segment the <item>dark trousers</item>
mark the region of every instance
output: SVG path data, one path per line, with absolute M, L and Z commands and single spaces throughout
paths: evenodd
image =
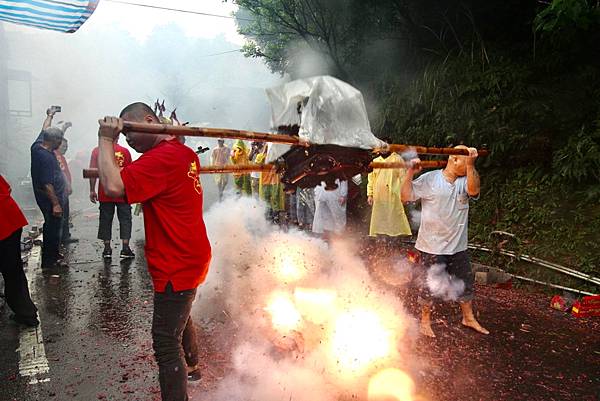
M 41 267 L 44 268 L 52 267 L 57 262 L 58 258 L 62 227 L 62 217 L 57 217 L 53 216 L 51 208 L 41 208 L 44 217 L 43 232 L 42 255 L 42 260 Z
M 171 283 L 168 284 L 164 293 L 154 292 L 154 309 L 152 327 L 153 349 L 159 368 L 159 378 L 162 401 L 187 401 L 187 365 L 186 360 L 191 361 L 195 365 L 198 361 L 197 345 L 195 331 L 190 315 L 193 301 L 196 293 L 196 289 L 177 292 L 173 291 Z M 184 340 L 191 341 L 194 343 L 182 345 Z
M 104 202 L 100 202 L 99 210 L 100 212 L 98 234 L 98 239 L 105 241 L 110 241 L 112 234 L 112 225 L 115 209 L 116 209 L 120 227 L 120 239 L 128 240 L 131 238 L 132 224 L 131 206 L 126 203 Z
M 27 281 L 22 265 L 20 242 L 22 229 L 19 229 L 6 238 L 0 241 L 0 271 L 4 278 L 6 302 L 15 314 L 15 315 L 26 318 L 37 318 L 37 309 L 30 297 Z
M 452 255 L 437 255 L 420 252 L 421 262 L 422 267 L 421 272 L 423 285 L 420 295 L 422 301 L 426 303 L 432 303 L 435 297 L 455 299 L 460 302 L 472 301 L 474 296 L 474 273 L 471 266 L 469 256 L 467 251 L 462 251 Z M 448 277 L 462 281 L 464 285 L 463 293 L 447 294 L 443 287 L 451 288 L 451 285 L 442 285 L 438 294 L 433 294 L 427 283 L 427 278 L 433 269 L 438 269 L 434 276 L 440 274 L 447 275 Z M 439 275 L 437 278 L 433 277 L 434 281 L 440 281 Z
M 63 241 L 68 240 L 71 236 L 70 229 L 69 224 L 70 226 L 70 212 L 69 199 L 67 196 L 65 202 L 63 206 L 62 230 L 61 241 Z
M 184 352 L 185 360 L 188 367 L 195 367 L 199 362 L 199 354 L 197 338 L 196 332 L 192 318 L 190 316 L 186 324 L 183 334 L 182 340 L 182 344 Z

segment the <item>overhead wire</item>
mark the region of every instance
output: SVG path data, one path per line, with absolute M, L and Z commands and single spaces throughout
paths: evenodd
M 103 0 L 108 2 L 141 7 L 178 12 L 186 13 L 205 16 L 221 18 L 230 19 L 235 19 L 247 21 L 255 21 L 247 18 L 223 15 L 196 11 L 165 7 L 146 4 L 141 3 L 137 3 L 120 0 Z M 197 58 L 211 57 L 230 53 L 239 52 L 242 50 L 240 48 L 235 50 L 225 51 L 216 53 L 198 56 Z
M 195 58 L 199 58 L 210 57 L 220 55 L 237 52 L 237 53 L 241 52 L 242 49 L 237 49 L 235 50 L 225 51 L 217 53 L 209 54 L 198 56 Z
M 148 8 L 162 10 L 185 13 L 218 18 L 231 19 L 237 19 L 235 20 L 254 22 L 255 20 L 248 18 L 232 16 L 211 13 L 189 10 L 159 6 L 147 4 L 130 2 L 121 0 L 103 0 L 108 2 L 121 4 Z

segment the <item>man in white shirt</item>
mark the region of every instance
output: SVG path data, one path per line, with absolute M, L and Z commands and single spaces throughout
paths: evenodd
M 475 161 L 477 157 L 477 149 L 457 146 L 469 150 L 469 156 L 450 156 L 445 169 L 427 172 L 413 181 L 413 176 L 421 170 L 419 159 L 413 159 L 400 193 L 404 202 L 421 200 L 421 223 L 415 248 L 420 251 L 422 264 L 427 271 L 442 266 L 446 273 L 463 281 L 465 289 L 458 298 L 463 314 L 462 324 L 484 334 L 489 334 L 489 331 L 482 327 L 473 314 L 472 304 L 474 285 L 474 276 L 467 252 L 469 198 L 478 198 L 480 190 L 480 179 L 475 167 Z M 433 304 L 430 292 L 424 287 L 425 302 L 423 303 L 420 329 L 422 334 L 431 337 L 435 337 L 431 325 L 431 308 Z

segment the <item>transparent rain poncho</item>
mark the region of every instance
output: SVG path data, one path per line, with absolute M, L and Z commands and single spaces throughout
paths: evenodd
M 272 88 L 266 90 L 272 109 L 271 126 L 275 130 L 282 126 L 290 127 L 295 125 L 299 126 L 299 136 L 310 143 L 322 145 L 329 144 L 355 148 L 370 149 L 386 144 L 374 136 L 371 130 L 363 97 L 360 91 L 348 84 L 330 76 L 319 76 L 296 80 L 283 85 Z M 290 148 L 286 145 L 278 145 L 273 147 L 268 156 L 269 161 L 275 160 Z

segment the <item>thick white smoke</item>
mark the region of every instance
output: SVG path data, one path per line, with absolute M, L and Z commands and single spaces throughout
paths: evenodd
M 208 210 L 205 219 L 213 250 L 213 259 L 207 281 L 200 289 L 193 313 L 198 322 L 214 319 L 226 322 L 230 338 L 212 337 L 227 344 L 235 336 L 229 355 L 230 369 L 212 393 L 201 396 L 214 401 L 246 400 L 267 401 L 293 400 L 298 401 L 337 400 L 341 397 L 366 400 L 369 381 L 375 374 L 389 368 L 410 372 L 409 360 L 414 361 L 414 355 L 409 356 L 407 339 L 416 333 L 416 324 L 406 313 L 396 294 L 380 287 L 371 278 L 361 259 L 355 253 L 358 247 L 350 242 L 341 241 L 330 244 L 296 230 L 285 232 L 267 222 L 264 217 L 265 209 L 258 201 L 248 198 L 230 198 Z M 412 399 L 413 386 L 407 385 L 404 401 Z
M 464 281 L 448 273 L 444 264 L 435 264 L 428 269 L 426 282 L 430 292 L 435 297 L 440 298 L 446 301 L 450 300 L 455 301 L 464 293 L 465 285 Z

